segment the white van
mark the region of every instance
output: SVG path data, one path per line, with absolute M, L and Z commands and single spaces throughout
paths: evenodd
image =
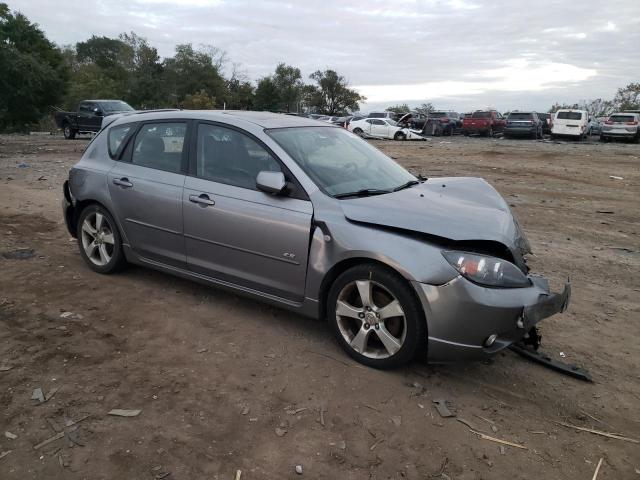
M 558 136 L 572 136 L 581 139 L 585 138 L 591 134 L 591 130 L 590 117 L 588 112 L 584 110 L 562 109 L 556 112 L 554 116 L 553 125 L 551 131 L 551 137 L 554 138 Z

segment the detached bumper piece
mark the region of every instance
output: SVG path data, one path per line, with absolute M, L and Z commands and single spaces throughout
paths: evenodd
M 594 382 L 588 371 L 578 366 L 569 364 L 555 360 L 543 353 L 531 350 L 520 344 L 514 344 L 509 347 L 511 350 L 527 359 L 559 372 L 587 382 Z
M 527 359 L 540 364 L 554 370 L 584 381 L 593 382 L 592 378 L 588 371 L 580 367 L 552 359 L 549 355 L 537 351 L 541 338 L 534 325 L 543 319 L 566 310 L 569 304 L 571 296 L 571 284 L 567 283 L 562 293 L 558 294 L 551 294 L 546 298 L 534 305 L 524 308 L 523 315 L 525 327 L 530 329 L 528 333 L 525 337 L 524 341 L 513 344 L 508 348 Z

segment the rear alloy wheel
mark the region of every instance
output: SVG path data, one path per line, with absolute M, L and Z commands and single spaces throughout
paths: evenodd
M 65 123 L 63 127 L 63 134 L 65 139 L 71 140 L 75 138 L 77 131 L 71 127 L 69 123 Z
M 421 346 L 426 347 L 426 325 L 420 304 L 401 277 L 379 266 L 366 264 L 354 267 L 346 271 L 336 279 L 329 294 L 327 309 L 332 327 L 337 340 L 350 356 L 361 363 L 376 368 L 384 369 L 397 367 L 413 359 Z
M 82 211 L 78 224 L 77 236 L 81 255 L 90 268 L 98 273 L 109 274 L 121 269 L 126 263 L 123 251 L 119 232 L 111 215 L 102 207 L 98 205 L 90 205 Z
M 406 135 L 402 132 L 396 132 L 396 134 L 394 136 L 394 140 L 399 140 L 401 141 L 406 140 Z

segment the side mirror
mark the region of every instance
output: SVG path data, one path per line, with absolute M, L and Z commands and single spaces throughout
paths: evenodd
M 266 193 L 273 194 L 278 194 L 282 193 L 286 186 L 286 182 L 284 174 L 282 172 L 266 171 L 260 171 L 256 179 L 256 185 L 258 189 Z
M 93 111 L 96 116 L 103 116 L 103 113 L 101 109 L 96 107 Z

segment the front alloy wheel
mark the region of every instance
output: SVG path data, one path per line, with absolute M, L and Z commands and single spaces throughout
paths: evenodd
M 329 297 L 330 319 L 338 341 L 348 354 L 361 363 L 377 368 L 392 368 L 410 361 L 416 354 L 420 346 L 426 346 L 426 326 L 421 306 L 403 279 L 392 272 L 376 265 L 361 265 L 348 270 L 339 277 L 332 287 Z
M 396 133 L 394 136 L 394 140 L 401 141 L 406 140 L 406 135 L 402 132 L 396 132 Z

